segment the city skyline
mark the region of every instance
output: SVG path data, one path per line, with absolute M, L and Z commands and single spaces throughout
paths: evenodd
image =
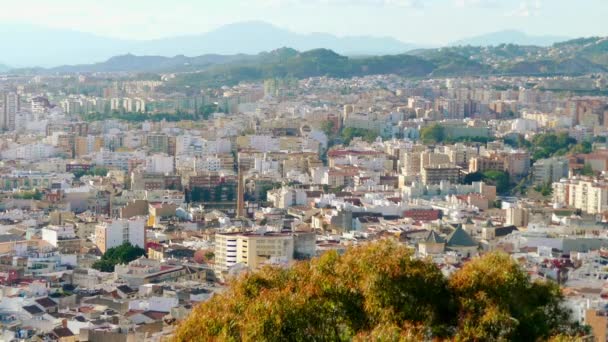
M 608 35 L 608 29 L 602 23 L 602 15 L 608 12 L 608 3 L 598 0 L 586 0 L 578 2 L 575 6 L 568 0 L 553 0 L 550 4 L 545 0 L 504 1 L 490 0 L 432 0 L 428 1 L 412 0 L 315 0 L 311 1 L 293 0 L 232 0 L 219 2 L 182 0 L 171 3 L 160 1 L 143 1 L 139 0 L 124 2 L 112 0 L 106 2 L 59 0 L 51 3 L 38 0 L 27 0 L 16 3 L 2 4 L 5 10 L 0 13 L 0 19 L 7 25 L 24 24 L 57 29 L 66 29 L 114 38 L 146 40 L 208 32 L 228 24 L 246 21 L 263 21 L 297 33 L 323 32 L 341 36 L 388 36 L 406 42 L 428 45 L 443 45 L 465 38 L 505 30 L 517 30 L 532 35 L 543 35 L 575 37 Z

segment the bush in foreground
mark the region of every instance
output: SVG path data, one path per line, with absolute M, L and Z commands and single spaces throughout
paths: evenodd
M 232 283 L 227 291 L 196 307 L 188 319 L 179 326 L 175 335 L 175 341 L 202 341 L 215 340 L 244 341 L 330 341 L 370 340 L 383 341 L 458 340 L 525 340 L 532 341 L 549 338 L 554 335 L 573 336 L 582 331 L 579 326 L 570 323 L 569 314 L 560 305 L 562 298 L 557 284 L 543 282 L 533 282 L 508 255 L 495 253 L 471 261 L 449 279 L 444 277 L 438 267 L 428 261 L 412 259 L 408 248 L 392 242 L 378 242 L 351 249 L 341 256 L 331 251 L 309 262 L 300 262 L 290 269 L 267 267 L 243 276 Z

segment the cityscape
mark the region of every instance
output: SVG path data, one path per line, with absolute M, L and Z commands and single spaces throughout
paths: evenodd
M 36 55 L 15 48 L 0 52 L 0 341 L 455 341 L 608 341 L 608 32 L 546 31 L 514 32 L 497 20 L 496 34 L 464 35 L 449 45 L 435 41 L 353 34 L 329 33 L 288 30 L 258 19 L 225 25 L 204 35 L 133 41 L 74 33 L 90 40 L 67 48 L 66 41 Z M 278 2 L 266 5 L 269 11 L 317 8 L 328 12 L 338 5 L 361 10 L 370 5 L 426 13 L 439 9 L 405 1 Z M 0 42 L 15 34 L 25 47 L 33 35 L 68 35 L 58 28 L 0 30 Z M 452 10 L 464 19 L 464 11 L 498 11 L 493 1 L 455 1 Z M 529 10 L 531 20 L 549 20 L 540 13 L 552 3 L 524 1 L 518 11 Z M 608 7 L 598 2 L 596 10 L 608 15 Z

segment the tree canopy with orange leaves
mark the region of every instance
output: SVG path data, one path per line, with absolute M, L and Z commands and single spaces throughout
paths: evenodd
M 584 333 L 584 328 L 570 320 L 569 313 L 561 304 L 562 296 L 557 284 L 541 281 L 531 281 L 527 274 L 506 254 L 492 253 L 470 261 L 448 279 L 431 261 L 414 259 L 409 248 L 390 241 L 382 241 L 351 248 L 343 255 L 333 252 L 328 252 L 308 262 L 298 262 L 291 268 L 266 267 L 242 276 L 231 283 L 228 290 L 197 306 L 186 320 L 179 325 L 174 336 L 175 341 L 207 341 L 212 340 L 243 341 L 333 341 L 369 340 L 386 341 L 457 340 L 466 341 L 501 340 L 534 341 L 548 339 L 554 336 L 574 336 Z

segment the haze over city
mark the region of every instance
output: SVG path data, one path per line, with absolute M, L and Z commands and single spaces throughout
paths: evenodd
M 0 341 L 106 342 L 111 341 L 554 341 L 583 342 L 608 341 L 608 35 L 606 0 L 120 0 L 0 1 Z
M 359 35 L 390 36 L 402 41 L 428 45 L 442 45 L 468 37 L 503 30 L 519 30 L 534 35 L 548 35 L 572 37 L 608 34 L 608 28 L 600 21 L 608 12 L 608 3 L 601 0 L 585 0 L 573 2 L 569 0 L 402 0 L 242 0 L 211 1 L 179 0 L 170 2 L 159 0 L 105 1 L 45 0 L 27 0 L 23 1 L 4 1 L 0 17 L 3 23 L 25 23 L 46 27 L 68 29 L 110 37 L 126 39 L 156 39 L 165 37 L 203 33 L 231 23 L 246 21 L 264 21 L 300 33 L 323 32 L 345 36 Z

